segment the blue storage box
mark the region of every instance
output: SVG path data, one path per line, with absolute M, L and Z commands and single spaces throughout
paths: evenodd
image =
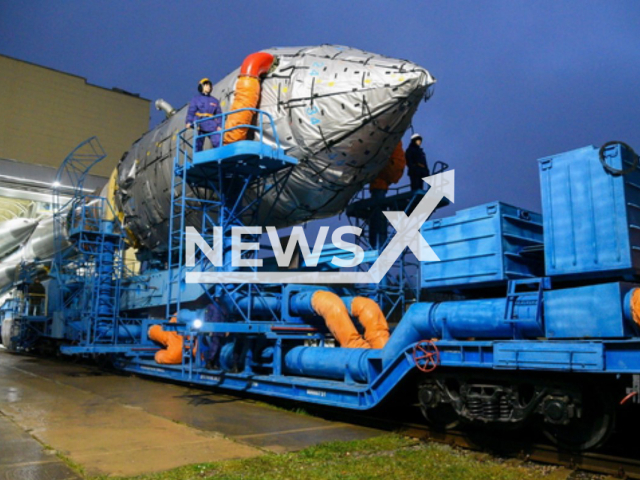
M 542 249 L 542 220 L 539 214 L 499 202 L 494 202 L 456 212 L 455 216 L 425 222 L 421 230 L 423 236 L 439 257 L 440 262 L 423 262 L 420 266 L 420 284 L 423 289 L 451 290 L 482 285 L 491 286 L 507 280 L 541 276 L 543 272 Z
M 640 271 L 640 172 L 636 170 L 624 175 L 613 175 L 601 165 L 598 148 L 590 146 L 584 148 L 544 158 L 539 160 L 544 228 L 545 262 L 546 276 L 579 276 L 585 278 L 602 276 L 637 275 Z M 618 144 L 605 149 L 606 163 L 617 170 L 629 167 L 632 160 L 632 153 Z

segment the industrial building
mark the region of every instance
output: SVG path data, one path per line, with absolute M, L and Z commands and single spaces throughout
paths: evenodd
M 133 142 L 148 129 L 150 101 L 117 88 L 107 89 L 87 82 L 85 78 L 0 54 L 0 167 L 0 221 L 22 218 L 36 219 L 51 214 L 53 186 L 63 198 L 73 193 L 66 177 L 56 183 L 57 172 L 65 158 L 74 147 L 87 138 L 98 135 L 107 157 L 86 176 L 83 186 L 84 192 L 92 192 L 104 187 L 109 174 Z
M 6 56 L 0 54 L 0 155 L 0 159 L 50 167 L 57 170 L 63 160 L 76 145 L 92 136 L 98 136 L 108 156 L 105 160 L 92 171 L 93 175 L 107 177 L 130 146 L 149 126 L 149 100 L 117 88 L 110 89 L 88 83 L 85 78 Z

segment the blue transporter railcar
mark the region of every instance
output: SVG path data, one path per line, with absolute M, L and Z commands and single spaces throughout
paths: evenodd
M 222 347 L 219 368 L 209 368 L 188 356 L 177 366 L 160 366 L 149 357 L 129 352 L 116 360 L 125 370 L 344 408 L 368 409 L 378 404 L 412 371 L 421 369 L 418 396 L 425 418 L 438 428 L 450 428 L 462 422 L 517 426 L 537 416 L 547 436 L 567 449 L 592 449 L 604 443 L 613 430 L 617 403 L 636 403 L 640 370 L 637 313 L 633 308 L 636 292 L 637 243 L 636 239 L 639 171 L 619 172 L 635 162 L 633 152 L 618 144 L 599 149 L 589 147 L 540 160 L 543 201 L 543 220 L 538 214 L 497 203 L 481 206 L 450 218 L 424 223 L 422 233 L 441 261 L 422 264 L 420 281 L 426 297 L 432 289 L 455 294 L 456 300 L 436 302 L 417 301 L 405 312 L 383 349 L 333 347 L 326 344 L 330 335 L 312 302 L 318 288 L 311 285 L 253 285 L 261 294 L 252 296 L 249 291 L 240 297 L 223 288 L 222 296 L 229 310 L 239 312 L 232 323 L 203 323 L 195 334 L 192 319 L 205 318 L 198 311 L 185 309 L 182 336 L 228 335 L 233 339 Z M 334 288 L 349 310 L 357 288 Z M 131 309 L 147 300 L 125 296 L 124 307 Z M 168 296 L 159 303 L 174 303 Z M 493 296 L 501 288 L 506 294 Z
M 203 324 L 196 334 L 185 317 L 182 335 L 228 334 L 234 339 L 222 348 L 219 369 L 211 369 L 188 358 L 178 366 L 162 366 L 141 355 L 119 356 L 118 363 L 124 369 L 246 391 L 347 408 L 368 409 L 380 403 L 412 370 L 421 369 L 418 396 L 424 415 L 432 424 L 444 429 L 465 422 L 519 426 L 537 415 L 546 434 L 560 445 L 574 449 L 592 449 L 602 444 L 613 430 L 617 403 L 636 403 L 640 371 L 637 314 L 633 308 L 636 293 L 637 239 L 640 172 L 626 167 L 638 163 L 632 150 L 616 143 L 600 149 L 589 147 L 543 159 L 539 161 L 543 200 L 543 216 L 499 203 L 484 205 L 449 218 L 424 223 L 422 234 L 441 260 L 422 264 L 419 275 L 424 298 L 433 290 L 454 294 L 455 300 L 437 302 L 417 301 L 405 312 L 383 349 L 333 347 L 326 344 L 328 331 L 312 301 L 317 288 L 311 285 L 268 285 L 256 296 L 247 295 L 227 303 L 230 311 L 252 312 L 251 317 L 237 322 Z M 349 310 L 357 288 L 334 288 Z M 493 296 L 501 288 L 506 294 Z M 226 291 L 222 298 L 234 298 Z
M 254 192 L 278 191 L 274 174 L 296 164 L 278 148 L 266 148 L 258 142 L 240 142 L 195 154 L 182 147 L 174 165 L 168 250 L 165 262 L 155 258 L 143 273 L 121 275 L 122 267 L 107 269 L 105 261 L 121 258 L 121 234 L 116 217 L 96 228 L 81 223 L 74 231 L 77 238 L 84 238 L 84 265 L 98 265 L 90 277 L 72 276 L 65 268 L 69 261 L 61 256 L 49 286 L 48 316 L 41 337 L 60 339 L 63 353 L 108 355 L 119 369 L 157 377 L 351 409 L 371 409 L 388 396 L 408 374 L 418 372 L 417 396 L 426 419 L 438 428 L 450 428 L 462 422 L 518 427 L 536 416 L 548 437 L 568 449 L 592 449 L 604 443 L 614 429 L 617 405 L 638 402 L 640 359 L 637 214 L 640 203 L 640 180 L 635 152 L 621 144 L 585 148 L 540 160 L 543 215 L 498 203 L 480 206 L 449 218 L 424 223 L 420 232 L 441 260 L 420 266 L 420 295 L 405 312 L 381 348 L 348 348 L 344 335 L 359 335 L 359 331 L 337 328 L 333 316 L 348 318 L 368 285 L 318 285 L 298 280 L 307 277 L 308 267 L 281 266 L 264 258 L 263 267 L 233 267 L 232 228 L 249 226 L 261 207 L 259 194 L 246 203 L 236 201 L 247 184 L 261 184 Z M 214 246 L 185 254 L 185 217 L 201 215 L 202 237 Z M 380 332 L 379 307 L 390 308 L 382 301 L 357 317 L 369 347 L 373 344 L 371 333 Z M 16 350 L 29 319 L 12 310 L 8 344 Z M 411 210 L 439 204 L 444 190 L 432 187 Z M 227 275 L 227 283 L 191 283 L 187 280 L 200 272 Z M 376 272 L 386 248 L 378 252 L 365 251 L 365 260 Z M 330 308 L 319 308 L 318 291 L 332 298 Z M 215 248 L 217 234 L 222 261 L 212 267 Z M 267 269 L 273 273 L 268 283 L 256 274 Z M 450 300 L 428 301 L 433 290 Z M 89 283 L 88 295 L 79 295 L 77 286 Z M 255 260 L 255 251 L 245 251 L 240 257 Z M 112 246 L 96 250 L 89 241 Z M 414 217 L 408 210 L 391 217 Z M 322 273 L 328 265 L 317 264 L 315 273 Z M 259 233 L 244 230 L 257 241 Z

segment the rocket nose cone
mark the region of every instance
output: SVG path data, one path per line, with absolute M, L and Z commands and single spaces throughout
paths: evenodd
M 16 264 L 4 263 L 0 263 L 0 275 L 7 275 L 13 272 L 14 272 L 17 267 Z
M 14 280 L 16 276 L 17 270 L 17 265 L 13 264 L 14 265 L 0 265 L 0 290 L 11 284 Z
M 33 219 L 19 218 L 0 223 L 0 257 L 4 263 L 9 257 L 5 258 L 8 254 L 29 238 L 39 221 Z
M 429 71 L 418 65 L 407 62 L 390 65 L 376 65 L 367 69 L 366 75 L 370 82 L 367 82 L 371 88 L 378 88 L 390 90 L 390 95 L 400 90 L 406 93 L 417 90 L 424 91 L 436 81 Z
M 417 93 L 421 96 L 429 86 L 436 82 L 433 76 L 424 68 L 409 62 L 383 57 L 372 59 L 362 57 L 342 61 L 334 60 L 316 72 L 310 71 L 318 75 L 307 75 L 303 69 L 296 73 L 299 81 L 295 88 L 297 90 L 308 88 L 310 99 L 355 94 L 353 98 L 360 98 L 373 94 L 373 97 L 369 103 L 381 102 L 385 103 L 395 99 Z M 314 62 L 320 65 L 325 62 Z
M 281 143 L 288 154 L 301 160 L 290 176 L 286 187 L 271 211 L 277 225 L 282 226 L 330 216 L 342 211 L 354 193 L 376 177 L 384 166 L 411 122 L 413 115 L 435 79 L 427 70 L 414 63 L 382 56 L 359 50 L 332 46 L 321 46 L 290 53 L 282 59 L 275 74 L 263 82 L 263 107 L 273 113 Z
M 279 73 L 288 72 L 291 76 L 285 80 L 280 76 L 271 77 L 264 85 L 263 106 L 275 108 L 277 117 L 279 111 L 286 113 L 278 129 L 280 133 L 291 129 L 291 135 L 284 135 L 285 148 L 291 147 L 290 154 L 299 158 L 307 154 L 316 154 L 320 149 L 329 148 L 348 137 L 354 138 L 360 128 L 369 123 L 375 123 L 379 134 L 360 140 L 367 143 L 372 147 L 364 150 L 375 151 L 385 139 L 383 134 L 401 136 L 408 124 L 420 101 L 425 97 L 428 87 L 435 82 L 434 77 L 423 67 L 407 61 L 385 57 L 354 49 L 341 49 L 326 47 L 305 50 L 304 55 L 299 55 L 281 63 Z M 387 118 L 380 118 L 384 113 Z

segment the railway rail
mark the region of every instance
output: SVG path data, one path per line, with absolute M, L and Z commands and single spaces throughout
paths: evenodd
M 552 445 L 542 444 L 527 444 L 523 442 L 516 450 L 511 446 L 511 452 L 500 451 L 500 455 L 512 457 L 524 461 L 529 461 L 560 466 L 570 469 L 606 475 L 618 478 L 640 479 L 640 461 L 634 458 L 589 452 L 580 453 L 562 452 Z M 404 434 L 415 437 L 449 444 L 466 449 L 478 451 L 486 448 L 472 440 L 463 432 L 452 432 L 442 433 L 430 431 L 428 427 L 417 425 L 404 425 L 401 430 Z
M 464 449 L 518 460 L 560 466 L 572 471 L 585 472 L 623 479 L 640 479 L 640 460 L 631 452 L 627 455 L 613 454 L 616 444 L 607 448 L 606 453 L 598 452 L 573 452 L 563 451 L 552 445 L 537 440 L 530 442 L 521 439 L 527 433 L 504 430 L 498 435 L 482 429 L 436 431 L 425 424 L 415 422 L 416 416 L 422 417 L 418 410 L 407 412 L 406 405 L 403 401 L 403 408 L 397 409 L 392 405 L 386 405 L 385 415 L 391 414 L 391 418 L 383 418 L 379 415 L 374 415 L 311 404 L 303 404 L 303 408 L 311 414 L 331 420 L 354 424 L 391 432 L 397 432 L 403 435 L 450 445 Z M 282 408 L 296 410 L 302 406 L 298 403 L 272 397 L 269 402 Z M 265 401 L 261 396 L 248 393 L 236 392 L 236 396 L 253 398 L 259 401 Z M 142 376 L 153 381 L 159 381 L 154 376 Z M 403 412 L 393 417 L 394 410 Z M 381 414 L 382 408 L 378 407 L 376 411 Z M 190 385 L 196 388 L 203 388 L 198 385 Z
M 436 431 L 423 424 L 402 421 L 383 419 L 379 417 L 350 413 L 344 416 L 344 412 L 325 410 L 322 414 L 333 419 L 389 431 L 395 431 L 403 435 L 450 445 L 467 450 L 492 454 L 502 457 L 563 467 L 569 470 L 598 474 L 621 479 L 640 479 L 640 461 L 637 457 L 595 452 L 572 452 L 562 451 L 552 445 L 538 442 L 532 443 L 515 439 L 510 435 L 506 440 L 503 435 L 497 436 L 485 431 L 466 431 L 454 430 L 443 432 Z M 320 414 L 321 410 L 313 409 Z

